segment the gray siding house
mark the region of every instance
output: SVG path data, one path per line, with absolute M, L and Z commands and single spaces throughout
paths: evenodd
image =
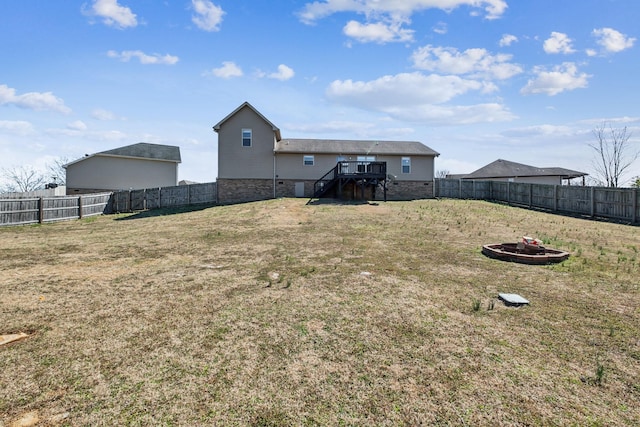
M 135 144 L 101 152 L 86 156 L 65 165 L 66 175 L 67 194 L 90 193 L 94 192 L 120 190 L 139 189 L 168 186 L 176 186 L 178 182 L 178 165 L 181 161 L 180 147 L 146 143 Z
M 577 171 L 558 167 L 550 167 L 540 168 L 506 160 L 499 159 L 469 174 L 456 176 L 456 178 L 467 180 L 489 180 L 540 184 L 561 185 L 563 181 L 567 183 L 571 180 L 577 178 L 581 178 L 584 186 L 584 177 L 589 174 Z
M 320 194 L 325 197 L 356 198 L 402 200 L 433 197 L 434 159 L 440 154 L 419 142 L 411 141 L 293 139 L 282 139 L 279 129 L 246 101 L 212 128 L 218 133 L 218 202 L 223 203 L 233 203 L 283 197 L 314 197 Z

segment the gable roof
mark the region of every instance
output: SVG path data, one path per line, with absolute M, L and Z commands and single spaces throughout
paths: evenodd
M 276 136 L 276 140 L 280 142 L 281 138 L 280 129 L 276 126 L 263 115 L 254 107 L 250 103 L 246 101 L 243 103 L 224 118 L 215 125 L 213 127 L 213 131 L 218 132 L 221 126 L 228 120 L 244 108 L 249 108 L 265 122 L 272 128 Z
M 420 142 L 414 141 L 387 141 L 365 140 L 336 140 L 314 139 L 284 139 L 277 142 L 275 150 L 278 153 L 333 154 L 351 154 L 374 155 L 419 155 L 432 156 L 436 157 L 440 154 Z
M 71 165 L 90 158 L 99 156 L 149 159 L 181 163 L 180 147 L 166 145 L 146 143 L 138 143 L 110 150 L 100 152 L 90 155 L 86 155 L 83 157 L 74 161 L 67 163 L 64 167 Z
M 504 178 L 513 177 L 555 176 L 559 176 L 565 179 L 580 177 L 588 175 L 587 173 L 556 167 L 552 167 L 540 168 L 510 161 L 499 159 L 469 174 L 462 177 L 462 179 Z
M 163 160 L 178 162 L 181 162 L 180 150 L 178 146 L 174 146 L 146 143 L 139 143 L 97 153 L 97 155 L 106 155 L 141 158 Z

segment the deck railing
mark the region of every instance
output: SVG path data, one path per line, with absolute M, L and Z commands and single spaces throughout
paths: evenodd
M 325 193 L 339 178 L 352 179 L 386 179 L 386 162 L 366 161 L 339 161 L 335 167 L 328 172 L 321 178 L 314 183 L 314 197 L 318 197 Z

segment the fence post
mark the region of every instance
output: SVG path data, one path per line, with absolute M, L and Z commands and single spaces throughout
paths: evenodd
M 39 214 L 38 223 L 41 224 L 44 222 L 44 214 L 43 197 L 39 197 L 38 200 L 38 206 Z
M 638 187 L 633 190 L 632 198 L 633 202 L 632 223 L 637 223 L 638 197 Z
M 78 198 L 78 215 L 79 219 L 82 219 L 83 217 L 83 209 L 82 198 L 81 194 Z
M 462 181 L 460 178 L 458 182 L 459 183 L 458 187 L 459 193 L 458 191 L 459 195 L 458 193 L 458 199 L 462 199 Z
M 554 185 L 554 193 L 553 210 L 554 212 L 558 210 L 558 185 Z
M 595 187 L 591 187 L 590 192 L 591 198 L 591 202 L 590 213 L 591 217 L 594 217 L 595 215 L 595 203 L 596 205 L 595 198 Z
M 510 190 L 511 182 L 509 181 L 507 181 L 507 195 L 506 200 L 507 198 L 507 204 L 511 205 L 510 194 Z
M 533 204 L 533 184 L 529 184 L 529 208 L 532 208 Z

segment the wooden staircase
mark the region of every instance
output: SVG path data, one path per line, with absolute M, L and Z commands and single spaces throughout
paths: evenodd
M 342 199 L 358 199 L 365 200 L 375 198 L 375 187 L 382 186 L 384 193 L 384 199 L 386 202 L 386 181 L 387 177 L 386 166 L 386 162 L 341 161 L 336 164 L 337 165 L 314 183 L 314 192 L 312 198 L 317 198 L 330 197 Z

